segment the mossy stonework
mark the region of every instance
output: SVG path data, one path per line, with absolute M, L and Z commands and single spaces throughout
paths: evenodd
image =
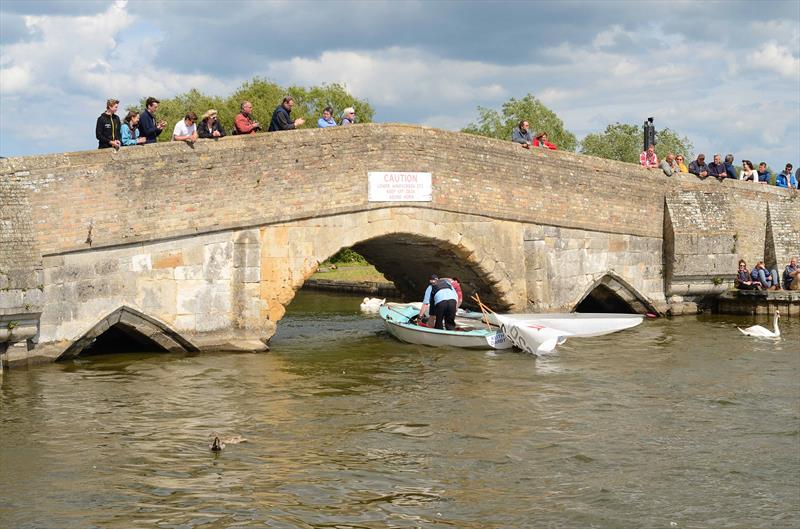
M 80 347 L 109 324 L 150 338 L 168 350 L 263 350 L 292 297 L 325 259 L 348 246 L 367 258 L 409 300 L 420 297 L 428 274 L 458 275 L 466 288 L 500 311 L 570 311 L 597 290 L 623 301 L 631 310 L 665 312 L 682 303 L 729 288 L 739 258 L 781 266 L 800 251 L 800 200 L 794 191 L 736 181 L 699 181 L 691 175 L 670 177 L 632 165 L 565 152 L 527 151 L 509 142 L 415 126 L 369 124 L 325 130 L 302 130 L 198 142 L 193 148 L 181 142 L 0 160 L 0 329 L 15 321 L 14 329 L 0 334 L 0 352 L 11 365 L 81 354 Z M 368 202 L 366 177 L 369 171 L 419 171 L 433 174 L 432 201 L 410 203 Z

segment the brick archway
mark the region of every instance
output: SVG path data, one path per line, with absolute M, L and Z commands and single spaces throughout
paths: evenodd
M 573 312 L 582 312 L 581 308 L 586 308 L 585 312 L 628 312 L 640 314 L 652 313 L 657 314 L 658 312 L 653 303 L 622 278 L 613 272 L 609 271 L 596 280 L 575 303 L 571 304 Z
M 133 340 L 144 343 L 150 343 L 164 351 L 175 352 L 195 352 L 199 349 L 165 324 L 155 319 L 127 306 L 122 306 L 102 319 L 76 340 L 59 356 L 58 360 L 73 358 L 80 355 L 85 350 L 96 340 L 113 329 L 127 335 Z

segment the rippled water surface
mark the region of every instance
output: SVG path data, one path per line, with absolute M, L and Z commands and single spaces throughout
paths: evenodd
M 744 338 L 734 327 L 755 323 L 753 318 L 726 316 L 651 320 L 632 330 L 605 337 L 568 341 L 556 355 L 540 358 L 519 354 L 425 348 L 402 344 L 383 333 L 380 320 L 359 315 L 357 298 L 301 291 L 267 354 L 119 354 L 4 372 L 0 395 L 0 528 L 373 528 L 396 527 L 447 528 L 800 528 L 800 321 L 782 319 L 783 338 L 778 342 Z M 249 442 L 228 446 L 219 456 L 207 450 L 211 431 L 245 436 Z

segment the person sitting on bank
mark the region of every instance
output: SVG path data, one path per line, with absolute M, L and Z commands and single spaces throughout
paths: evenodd
M 119 101 L 115 99 L 107 99 L 106 110 L 97 118 L 96 125 L 96 138 L 98 141 L 98 149 L 112 148 L 119 149 L 121 145 L 120 136 L 120 121 L 116 113 L 119 106 Z
M 676 163 L 679 169 L 679 172 L 684 173 L 689 173 L 689 170 L 685 164 L 685 158 L 683 155 L 679 154 L 675 157 Z
M 776 270 L 767 270 L 763 261 L 759 261 L 751 272 L 751 279 L 758 281 L 763 289 L 780 290 L 779 277 Z
M 318 128 L 324 128 L 335 127 L 337 126 L 336 121 L 332 118 L 333 112 L 332 107 L 328 106 L 323 110 L 322 117 L 318 119 Z
M 796 291 L 800 289 L 800 268 L 798 268 L 797 257 L 793 256 L 783 272 L 783 279 L 784 289 Z
M 535 138 L 533 144 L 534 147 L 539 147 L 546 148 L 552 150 L 557 150 L 557 146 L 548 141 L 548 136 L 546 132 L 540 132 Z
M 647 149 L 640 154 L 640 165 L 648 169 L 655 168 L 659 166 L 658 158 L 654 150 L 654 145 L 650 144 Z
M 761 285 L 759 281 L 751 279 L 751 273 L 747 268 L 746 263 L 743 259 L 738 262 L 738 269 L 737 276 L 735 280 L 735 285 L 737 289 L 744 290 L 748 290 L 752 289 L 757 290 L 761 290 Z
M 225 131 L 218 119 L 218 112 L 214 109 L 209 109 L 203 116 L 198 127 L 198 134 L 200 138 L 213 139 L 223 137 L 226 135 Z
M 261 130 L 260 123 L 252 119 L 251 115 L 253 110 L 253 105 L 248 101 L 243 101 L 240 105 L 240 113 L 235 117 L 233 131 L 233 135 L 242 134 L 254 134 Z
M 455 330 L 455 318 L 457 307 L 457 294 L 451 283 L 433 274 L 430 278 L 419 313 L 420 318 L 432 307 L 430 314 L 436 319 L 433 323 L 434 328 L 442 330 Z
M 355 109 L 352 107 L 346 107 L 343 112 L 340 121 L 340 126 L 347 126 L 355 124 Z
M 705 155 L 701 153 L 697 157 L 697 159 L 691 162 L 688 167 L 689 173 L 695 174 L 697 176 L 702 179 L 705 179 L 708 175 L 708 166 L 705 162 Z
M 198 136 L 195 123 L 197 119 L 196 113 L 190 111 L 186 114 L 184 119 L 177 122 L 173 131 L 173 141 L 184 141 L 191 146 L 197 140 Z
M 291 119 L 290 115 L 294 105 L 294 101 L 292 96 L 285 96 L 282 101 L 282 102 L 274 111 L 270 125 L 268 129 L 269 132 L 291 130 L 303 125 L 305 122 L 304 118 Z
M 533 144 L 533 139 L 528 120 L 523 120 L 519 122 L 518 126 L 513 129 L 512 134 L 511 141 L 520 144 L 523 148 L 530 149 Z
M 660 167 L 666 176 L 671 176 L 676 173 L 681 171 L 680 170 L 675 160 L 674 154 L 670 152 L 667 155 L 664 160 L 661 160 Z
M 145 137 L 140 137 L 140 132 L 138 126 L 140 113 L 138 111 L 132 110 L 127 113 L 120 130 L 121 142 L 122 146 L 132 146 L 145 144 L 147 140 Z

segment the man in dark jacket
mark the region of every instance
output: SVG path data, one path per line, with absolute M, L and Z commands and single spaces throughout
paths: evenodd
M 140 117 L 139 126 L 140 136 L 146 138 L 146 144 L 156 143 L 158 137 L 161 133 L 166 125 L 166 121 L 162 120 L 157 122 L 154 114 L 160 102 L 156 99 L 152 97 L 148 97 L 146 101 L 146 109 L 141 113 Z
M 705 179 L 708 175 L 708 166 L 705 162 L 705 155 L 701 153 L 698 155 L 696 160 L 690 163 L 688 169 L 690 173 L 694 174 L 699 177 Z
M 96 137 L 98 141 L 98 149 L 110 148 L 119 149 L 121 145 L 120 136 L 120 120 L 116 113 L 119 105 L 119 101 L 115 99 L 108 99 L 107 104 L 106 111 L 98 117 L 96 125 Z
M 721 181 L 727 178 L 727 173 L 725 165 L 722 162 L 720 154 L 715 154 L 712 163 L 708 165 L 708 175 L 716 178 Z
M 268 130 L 271 132 L 274 131 L 291 130 L 304 124 L 305 120 L 303 118 L 299 118 L 292 121 L 290 115 L 294 102 L 292 96 L 287 96 L 283 98 L 282 104 L 278 106 L 275 110 Z

